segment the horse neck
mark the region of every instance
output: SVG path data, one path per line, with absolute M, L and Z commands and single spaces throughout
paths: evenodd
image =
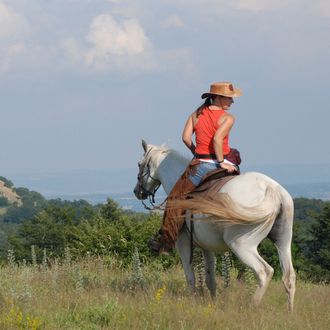
M 158 167 L 157 172 L 159 179 L 167 195 L 168 195 L 174 186 L 177 181 L 184 171 L 189 163 L 189 160 L 181 156 L 175 152 L 169 152 L 160 163 Z

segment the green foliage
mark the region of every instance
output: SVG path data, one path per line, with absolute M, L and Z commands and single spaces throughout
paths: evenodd
M 48 209 L 40 212 L 30 220 L 24 221 L 19 229 L 17 237 L 11 237 L 9 240 L 11 244 L 15 249 L 19 258 L 31 261 L 30 254 L 30 249 L 33 244 L 36 248 L 37 261 L 41 261 L 43 248 L 51 251 L 52 256 L 58 256 L 62 254 L 67 241 L 73 238 L 75 232 L 70 217 L 69 211 L 62 209 Z
M 14 186 L 13 183 L 13 182 L 2 176 L 0 176 L 0 181 L 4 182 L 4 185 L 9 188 L 12 188 Z
M 160 227 L 160 216 L 155 214 L 146 215 L 137 213 L 125 214 L 114 201 L 108 199 L 107 203 L 101 207 L 93 207 L 85 201 L 78 201 L 72 202 L 57 200 L 50 200 L 45 208 L 30 219 L 23 222 L 20 226 L 17 233 L 9 237 L 10 246 L 14 249 L 18 260 L 24 259 L 30 262 L 41 262 L 44 249 L 47 250 L 49 258 L 64 258 L 66 248 L 69 248 L 73 258 L 89 255 L 100 255 L 104 256 L 113 255 L 120 257 L 123 266 L 128 266 L 131 262 L 135 249 L 138 249 L 141 260 L 156 260 L 149 250 L 148 243 L 150 238 Z M 178 262 L 178 255 L 168 258 L 159 258 L 162 267 L 167 268 Z M 31 257 L 31 246 L 33 246 L 35 258 Z
M 5 205 L 6 201 L 0 195 L 0 206 L 6 206 L 0 216 L 0 258 L 6 261 L 8 249 L 13 249 L 17 263 L 24 259 L 33 264 L 45 262 L 45 254 L 47 250 L 47 261 L 56 258 L 62 258 L 66 260 L 67 250 L 73 260 L 88 255 L 96 255 L 108 258 L 116 257 L 120 262 L 120 267 L 130 267 L 132 260 L 150 263 L 161 269 L 166 269 L 178 263 L 179 259 L 177 253 L 170 257 L 160 257 L 152 255 L 149 250 L 148 241 L 160 228 L 161 220 L 159 214 L 149 214 L 123 211 L 114 200 L 108 199 L 105 204 L 93 206 L 86 201 L 80 200 L 71 202 L 58 199 L 47 200 L 39 193 L 23 188 L 12 189 L 20 196 L 23 206 L 13 205 Z M 299 277 L 306 280 L 329 282 L 330 256 L 330 231 L 329 227 L 330 209 L 330 203 L 314 199 L 299 198 L 294 200 L 295 206 L 295 215 L 292 250 L 294 265 Z M 281 278 L 281 272 L 276 248 L 269 240 L 265 240 L 259 247 L 259 252 L 275 270 L 274 278 Z M 233 255 L 231 263 L 238 272 L 240 277 L 244 278 L 247 268 Z M 8 187 L 13 187 L 11 181 L 2 179 Z M 221 263 L 217 263 L 217 269 L 221 272 Z M 33 245 L 33 253 L 30 252 Z
M 322 281 L 328 283 L 330 282 L 330 205 L 323 210 L 323 211 L 317 218 L 316 224 L 315 222 L 312 226 L 310 231 L 313 238 L 314 239 L 309 241 L 309 249 L 306 257 L 312 262 L 311 266 L 312 272 L 310 278 L 317 281 Z
M 109 198 L 108 198 L 105 204 L 101 206 L 101 208 L 100 212 L 102 217 L 110 221 L 117 221 L 122 217 L 123 213 L 123 212 L 120 208 L 117 202 Z
M 131 283 L 133 288 L 138 287 L 144 287 L 146 283 L 146 279 L 145 279 L 142 271 L 140 258 L 138 248 L 135 248 L 132 258 L 132 270 Z
M 316 217 L 321 213 L 327 202 L 323 201 L 319 199 L 296 198 L 294 200 L 295 218 L 296 221 L 306 221 L 304 222 L 314 221 Z
M 221 274 L 224 279 L 224 286 L 225 288 L 230 286 L 231 280 L 231 274 L 230 272 L 232 268 L 232 255 L 231 253 L 227 251 L 221 257 Z
M 265 260 L 267 263 L 271 265 L 274 269 L 274 278 L 280 278 L 282 275 L 280 267 L 280 264 L 276 247 L 274 245 L 269 239 L 265 239 L 260 245 L 258 249 L 260 254 Z
M 71 215 L 73 218 L 74 223 L 78 223 L 82 221 L 82 219 L 89 219 L 93 217 L 97 212 L 97 208 L 95 208 L 90 204 L 86 201 L 81 199 L 82 200 L 69 201 L 58 199 L 52 199 L 47 202 L 47 207 L 51 206 L 52 207 L 57 208 L 59 209 L 64 208 L 68 210 L 70 209 L 71 211 Z
M 323 211 L 321 215 L 317 217 L 318 222 L 312 226 L 311 233 L 315 238 L 312 243 L 310 249 L 310 257 L 315 263 L 320 265 L 324 268 L 330 270 L 330 239 L 329 241 L 330 233 L 330 207 L 326 207 Z
M 123 265 L 128 265 L 132 260 L 135 249 L 137 247 L 141 259 L 145 261 L 156 259 L 149 250 L 148 243 L 150 237 L 160 228 L 160 216 L 153 214 L 146 215 L 144 220 L 137 221 L 133 215 L 124 215 L 116 221 L 110 221 L 99 216 L 88 221 L 84 221 L 80 226 L 80 233 L 82 238 L 74 248 L 75 254 L 84 254 L 88 253 L 102 255 L 113 254 L 121 258 Z M 166 268 L 178 262 L 178 256 L 163 259 L 162 265 Z
M 7 199 L 7 198 L 4 197 L 0 195 L 0 207 L 5 207 L 10 205 Z
M 13 188 L 13 192 L 14 191 L 21 197 L 22 205 L 20 206 L 16 204 L 9 206 L 6 213 L 2 217 L 2 221 L 10 223 L 21 223 L 26 219 L 30 219 L 40 211 L 47 203 L 44 197 L 40 194 L 34 191 L 31 191 L 26 188 L 19 188 Z M 1 216 L 0 219 L 1 221 Z

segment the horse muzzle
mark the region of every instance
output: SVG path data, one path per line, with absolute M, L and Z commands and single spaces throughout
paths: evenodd
M 137 184 L 135 188 L 134 189 L 134 193 L 137 199 L 142 200 L 143 200 L 147 199 L 149 195 L 147 191 Z

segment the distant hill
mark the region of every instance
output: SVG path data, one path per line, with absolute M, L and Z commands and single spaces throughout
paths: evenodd
M 0 223 L 19 223 L 26 219 L 30 218 L 34 215 L 41 210 L 46 203 L 46 199 L 39 193 L 35 191 L 32 191 L 27 188 L 21 187 L 15 187 L 13 183 L 9 180 L 2 176 L 0 178 Z
M 12 183 L 8 180 L 3 177 L 0 177 L 0 198 L 2 198 L 2 201 L 3 205 L 10 204 L 15 204 L 15 203 L 19 206 L 23 205 L 22 204 L 21 198 L 13 189 Z M 7 200 L 7 204 L 6 202 Z M 1 208 L 1 204 L 0 206 Z
M 290 193 L 293 197 L 303 197 L 313 199 L 315 199 L 330 200 L 330 182 L 318 182 L 320 183 L 292 184 L 284 185 L 285 187 Z
M 132 191 L 136 183 L 137 172 L 137 168 L 131 168 L 112 170 L 82 170 L 52 173 L 24 173 L 20 174 L 14 173 L 8 173 L 7 176 L 14 181 L 16 186 L 26 187 L 31 190 L 37 191 L 46 196 L 50 195 L 63 194 L 67 195 L 74 194 L 95 194 L 120 193 Z M 296 165 L 245 165 L 244 161 L 241 167 L 242 173 L 252 171 L 264 173 L 283 185 L 293 185 L 323 183 L 330 182 L 330 164 Z
M 145 211 L 141 201 L 136 198 L 133 192 L 127 191 L 128 192 L 117 193 L 113 193 L 69 194 L 56 194 L 47 196 L 47 198 L 59 198 L 72 201 L 76 200 L 83 199 L 93 204 L 97 204 L 105 202 L 108 197 L 118 202 L 121 207 L 128 210 L 139 211 Z M 325 183 L 297 184 L 284 185 L 293 198 L 297 198 L 302 197 L 312 199 L 330 200 L 330 182 Z M 156 196 L 156 204 L 160 204 L 166 197 L 165 192 L 160 188 Z M 145 204 L 148 204 L 147 200 Z
M 87 171 L 73 171 L 54 173 L 13 174 L 9 177 L 19 186 L 26 187 L 31 190 L 37 191 L 47 198 L 60 198 L 70 200 L 75 200 L 84 199 L 93 204 L 102 203 L 109 197 L 115 200 L 124 208 L 141 211 L 143 207 L 140 201 L 137 200 L 132 192 L 136 183 L 137 169 L 131 169 Z M 330 165 L 326 164 L 302 165 L 253 165 L 247 166 L 243 164 L 241 168 L 243 172 L 254 171 L 263 173 L 271 177 L 284 186 L 290 193 L 294 197 L 299 197 L 314 198 L 326 200 L 330 200 Z M 161 202 L 165 197 L 165 193 L 160 189 L 157 195 L 158 201 Z

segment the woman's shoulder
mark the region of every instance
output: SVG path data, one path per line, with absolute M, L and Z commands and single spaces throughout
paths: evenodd
M 222 116 L 219 118 L 219 122 L 222 123 L 225 121 L 228 122 L 234 123 L 235 121 L 235 117 L 231 114 L 227 112 L 224 112 Z
M 199 119 L 199 117 L 197 113 L 197 111 L 194 111 L 189 117 L 192 123 L 192 124 L 194 128 L 197 123 Z

